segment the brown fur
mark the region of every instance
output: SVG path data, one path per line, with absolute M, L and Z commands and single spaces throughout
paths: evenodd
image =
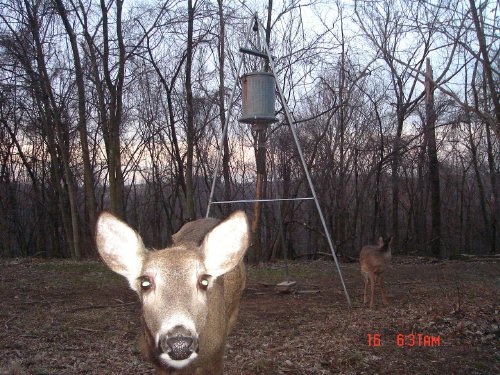
M 184 243 L 194 242 L 198 246 L 200 246 L 207 233 L 217 225 L 220 223 L 220 220 L 213 218 L 205 218 L 189 222 L 183 225 L 172 237 L 173 245 L 178 245 Z
M 378 280 L 380 287 L 383 304 L 387 305 L 388 303 L 385 295 L 383 275 L 386 268 L 391 259 L 391 250 L 390 245 L 392 238 L 384 239 L 380 236 L 378 245 L 366 245 L 361 249 L 359 261 L 360 261 L 361 271 L 365 283 L 364 290 L 364 303 L 368 303 L 367 294 L 369 281 L 371 287 L 370 308 L 374 307 L 375 282 Z
M 245 285 L 245 270 L 242 258 L 248 245 L 248 225 L 243 213 L 232 214 L 224 223 L 214 219 L 202 219 L 185 224 L 173 237 L 173 245 L 169 248 L 157 251 L 146 251 L 138 234 L 134 232 L 124 223 L 106 213 L 99 218 L 96 239 L 101 256 L 111 269 L 127 277 L 132 288 L 137 291 L 143 303 L 143 330 L 139 342 L 140 349 L 147 359 L 153 363 L 157 375 L 184 375 L 223 374 L 223 359 L 226 339 L 236 322 L 239 309 L 239 301 Z M 199 342 L 199 351 L 196 358 L 180 369 L 168 366 L 160 357 L 165 355 L 159 347 L 156 338 L 166 320 L 171 319 L 173 313 L 187 316 L 195 323 Z M 214 269 L 222 274 L 212 277 L 208 290 L 201 292 L 189 283 L 199 268 L 204 273 Z M 159 281 L 152 292 L 143 292 L 137 282 L 137 276 L 148 274 L 152 269 Z M 228 254 L 219 265 L 218 245 L 223 253 L 227 247 L 234 247 L 239 250 Z M 140 261 L 142 265 L 139 271 L 135 268 L 135 260 Z M 125 250 L 119 247 L 119 243 L 124 244 Z M 230 239 L 224 244 L 226 238 Z

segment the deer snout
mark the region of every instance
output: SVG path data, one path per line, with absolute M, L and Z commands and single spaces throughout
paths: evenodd
M 197 337 L 189 330 L 181 326 L 176 326 L 160 338 L 159 345 L 160 349 L 173 360 L 179 361 L 187 359 L 194 353 L 197 353 L 199 349 L 199 343 Z

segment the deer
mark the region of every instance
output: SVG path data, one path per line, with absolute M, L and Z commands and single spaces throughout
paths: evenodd
M 378 280 L 380 286 L 382 301 L 387 307 L 388 303 L 385 294 L 384 287 L 383 274 L 387 266 L 391 259 L 391 249 L 390 245 L 392 241 L 392 237 L 385 238 L 381 237 L 379 239 L 378 245 L 367 245 L 362 247 L 359 260 L 360 261 L 361 271 L 364 281 L 364 305 L 368 302 L 367 294 L 368 290 L 368 283 L 370 282 L 371 289 L 370 308 L 374 308 L 375 281 Z
M 146 249 L 139 233 L 109 212 L 104 211 L 99 215 L 96 225 L 96 245 L 101 258 L 110 269 L 126 278 L 131 289 L 137 293 L 142 305 L 142 329 L 139 335 L 139 348 L 146 359 L 153 364 L 156 375 L 188 375 L 222 374 L 226 339 L 236 323 L 240 300 L 246 280 L 243 258 L 249 244 L 249 227 L 245 212 L 237 211 L 222 221 L 212 218 L 199 219 L 185 224 L 172 238 L 172 246 L 159 250 Z

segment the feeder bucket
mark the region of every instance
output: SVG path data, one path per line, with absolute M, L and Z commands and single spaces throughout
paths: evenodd
M 242 115 L 239 121 L 245 123 L 252 124 L 252 130 L 258 130 L 265 129 L 267 125 L 277 121 L 275 114 L 275 82 L 273 74 L 268 72 L 254 72 L 245 74 L 241 77 L 242 87 Z

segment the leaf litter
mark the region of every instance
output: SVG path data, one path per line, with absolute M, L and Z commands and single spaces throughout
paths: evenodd
M 376 295 L 377 306 L 373 311 L 362 304 L 363 284 L 357 263 L 341 264 L 343 275 L 353 305 L 349 310 L 333 263 L 324 260 L 289 262 L 290 279 L 297 282 L 297 288 L 289 293 L 277 293 L 272 286 L 285 280 L 282 262 L 248 267 L 247 288 L 242 299 L 238 324 L 229 338 L 226 352 L 225 375 L 255 374 L 500 374 L 498 350 L 500 305 L 498 295 L 500 269 L 498 260 L 436 262 L 422 258 L 396 258 L 385 277 L 389 306 L 380 306 L 380 294 Z M 0 264 L 0 375 L 55 374 L 153 374 L 153 369 L 142 357 L 137 348 L 136 339 L 140 326 L 140 305 L 134 293 L 128 289 L 127 283 L 97 262 L 52 261 L 33 259 L 3 260 Z

